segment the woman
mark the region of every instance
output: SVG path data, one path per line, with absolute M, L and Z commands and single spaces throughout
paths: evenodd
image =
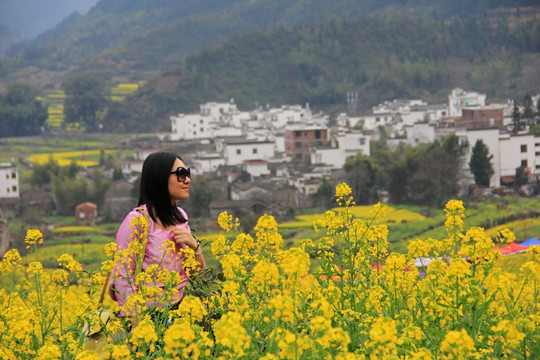
M 147 222 L 143 217 L 148 217 L 148 241 L 146 246 L 142 263 L 142 272 L 149 268 L 155 273 L 164 269 L 180 275 L 180 281 L 176 281 L 172 289 L 172 298 L 166 300 L 160 293 L 156 296 L 154 290 L 154 301 L 147 301 L 147 305 L 160 307 L 166 305 L 177 307 L 183 296 L 183 289 L 188 281 L 188 275 L 183 267 L 186 257 L 185 249 L 189 248 L 193 250 L 195 258 L 201 268 L 205 269 L 205 261 L 199 243 L 191 234 L 186 212 L 181 208 L 176 206 L 176 201 L 188 199 L 191 180 L 190 170 L 178 155 L 168 152 L 157 152 L 149 155 L 144 162 L 142 169 L 138 207 L 130 212 L 126 217 L 119 228 L 116 238 L 117 250 L 126 250 L 137 236 L 137 232 L 134 228 L 133 224 L 140 220 L 139 224 Z M 131 295 L 138 292 L 138 287 L 133 280 L 138 259 L 133 253 L 128 257 L 118 259 L 115 268 L 112 273 L 109 290 L 111 297 L 118 302 L 119 306 L 124 306 Z M 164 294 L 166 286 L 163 280 L 154 280 L 146 285 L 161 289 Z M 131 316 L 134 310 L 125 309 L 120 314 L 125 315 L 127 311 Z M 130 308 L 134 305 L 128 304 Z

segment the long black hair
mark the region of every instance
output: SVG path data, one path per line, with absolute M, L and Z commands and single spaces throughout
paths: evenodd
M 187 221 L 179 211 L 176 205 L 171 205 L 171 198 L 168 188 L 168 184 L 170 173 L 176 159 L 182 160 L 179 155 L 169 152 L 156 152 L 149 155 L 144 162 L 142 168 L 138 206 L 146 204 L 148 212 L 153 221 L 160 220 L 163 226 L 170 226 Z

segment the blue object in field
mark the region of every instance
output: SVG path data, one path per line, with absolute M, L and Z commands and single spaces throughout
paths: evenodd
M 540 245 L 540 240 L 537 239 L 539 238 L 530 238 L 524 242 L 519 245 L 523 246 L 528 247 L 532 245 Z

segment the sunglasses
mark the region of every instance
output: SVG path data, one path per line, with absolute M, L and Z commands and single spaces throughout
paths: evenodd
M 191 175 L 190 168 L 178 167 L 176 170 L 171 172 L 170 174 L 176 174 L 178 182 L 183 182 L 185 183 L 187 177 L 191 179 Z

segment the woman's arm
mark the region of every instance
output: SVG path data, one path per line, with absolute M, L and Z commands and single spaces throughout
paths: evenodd
M 203 270 L 206 266 L 204 256 L 198 242 L 192 235 L 189 227 L 182 227 L 178 226 L 171 230 L 172 235 L 176 244 L 179 245 L 183 244 L 187 247 L 190 247 L 195 253 L 195 258 L 201 265 Z
M 116 260 L 116 264 L 111 276 L 109 291 L 110 296 L 117 301 L 119 306 L 123 306 L 129 296 L 136 292 L 133 275 L 136 267 L 136 259 L 135 254 L 129 254 L 126 251 L 124 256 L 119 259 L 118 254 L 122 254 L 121 250 L 127 250 L 130 244 L 134 239 L 134 232 L 132 226 L 133 219 L 136 217 L 142 217 L 142 214 L 132 211 L 126 217 L 120 226 L 116 236 L 117 253 L 115 256 Z

